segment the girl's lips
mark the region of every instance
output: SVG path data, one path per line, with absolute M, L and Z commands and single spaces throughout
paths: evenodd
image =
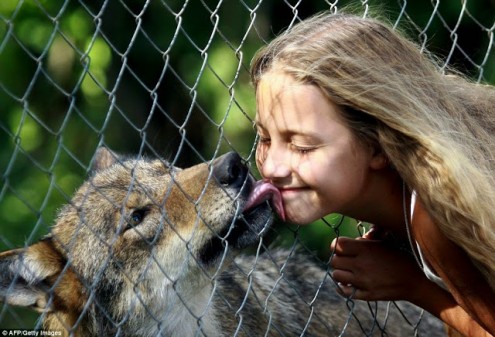
M 281 188 L 278 190 L 282 193 L 288 193 L 297 192 L 302 190 L 305 188 Z
M 265 201 L 270 200 L 270 203 L 280 218 L 285 222 L 285 212 L 280 191 L 272 184 L 267 181 L 262 180 L 255 182 L 255 183 L 244 208 L 244 212 L 264 202 Z
M 283 199 L 287 198 L 291 199 L 292 198 L 300 198 L 299 193 L 304 191 L 308 189 L 304 187 L 295 187 L 293 188 L 279 188 L 279 191 Z

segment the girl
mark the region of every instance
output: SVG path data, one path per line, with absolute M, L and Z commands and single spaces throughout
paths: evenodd
M 342 295 L 364 300 L 407 300 L 427 310 L 466 336 L 489 336 L 495 334 L 495 93 L 491 87 L 474 84 L 457 76 L 443 74 L 433 61 L 420 52 L 419 48 L 379 21 L 350 15 L 323 14 L 304 21 L 278 37 L 256 55 L 252 63 L 251 76 L 256 89 L 257 107 L 256 126 L 259 137 L 256 154 L 258 167 L 263 177 L 280 189 L 287 221 L 304 225 L 330 213 L 340 213 L 375 225 L 362 239 L 339 238 L 332 243 L 333 255 L 331 262 L 334 279 L 341 284 Z M 413 252 L 408 254 L 390 241 L 399 241 Z

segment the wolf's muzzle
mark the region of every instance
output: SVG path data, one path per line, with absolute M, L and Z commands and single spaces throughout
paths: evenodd
M 264 200 L 246 210 L 247 203 L 255 185 L 255 179 L 250 173 L 242 158 L 236 152 L 230 152 L 211 162 L 212 171 L 212 175 L 219 186 L 231 197 L 237 211 L 230 220 L 225 222 L 225 227 L 221 229 L 205 244 L 200 253 L 200 260 L 205 264 L 209 264 L 215 261 L 224 251 L 227 243 L 232 248 L 239 249 L 255 244 L 270 225 L 273 219 L 272 212 L 268 202 Z
M 245 183 L 246 179 L 248 175 L 248 170 L 242 161 L 242 158 L 235 152 L 230 152 L 220 157 L 213 162 L 213 169 L 212 173 L 220 185 L 224 187 L 235 188 L 237 189 L 242 187 Z

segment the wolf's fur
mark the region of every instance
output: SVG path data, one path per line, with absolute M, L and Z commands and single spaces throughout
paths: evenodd
M 363 302 L 348 302 L 336 294 L 335 287 L 327 272 L 300 254 L 277 251 L 252 257 L 240 256 L 233 260 L 231 252 L 243 247 L 256 244 L 271 222 L 271 212 L 266 202 L 244 213 L 243 209 L 254 181 L 237 155 L 230 153 L 209 164 L 202 164 L 183 170 L 171 167 L 162 160 L 130 159 L 118 158 L 106 149 L 100 149 L 94 163 L 95 173 L 75 194 L 71 202 L 62 209 L 49 236 L 25 249 L 13 250 L 0 254 L 0 299 L 10 304 L 35 308 L 42 313 L 44 328 L 78 336 L 265 336 L 339 336 L 381 335 L 384 328 L 390 336 L 414 336 L 414 329 L 392 304 L 389 314 L 385 304 L 380 304 L 381 322 L 378 326 L 373 318 L 376 308 Z M 440 336 L 442 330 L 441 325 L 431 317 L 424 317 L 420 326 L 426 336 Z M 413 325 L 418 321 L 419 310 L 405 303 L 404 310 Z

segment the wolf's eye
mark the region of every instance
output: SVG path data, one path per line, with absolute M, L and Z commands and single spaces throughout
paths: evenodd
M 146 209 L 135 209 L 131 214 L 128 220 L 128 225 L 126 229 L 130 229 L 131 228 L 139 225 L 144 219 L 148 210 Z

